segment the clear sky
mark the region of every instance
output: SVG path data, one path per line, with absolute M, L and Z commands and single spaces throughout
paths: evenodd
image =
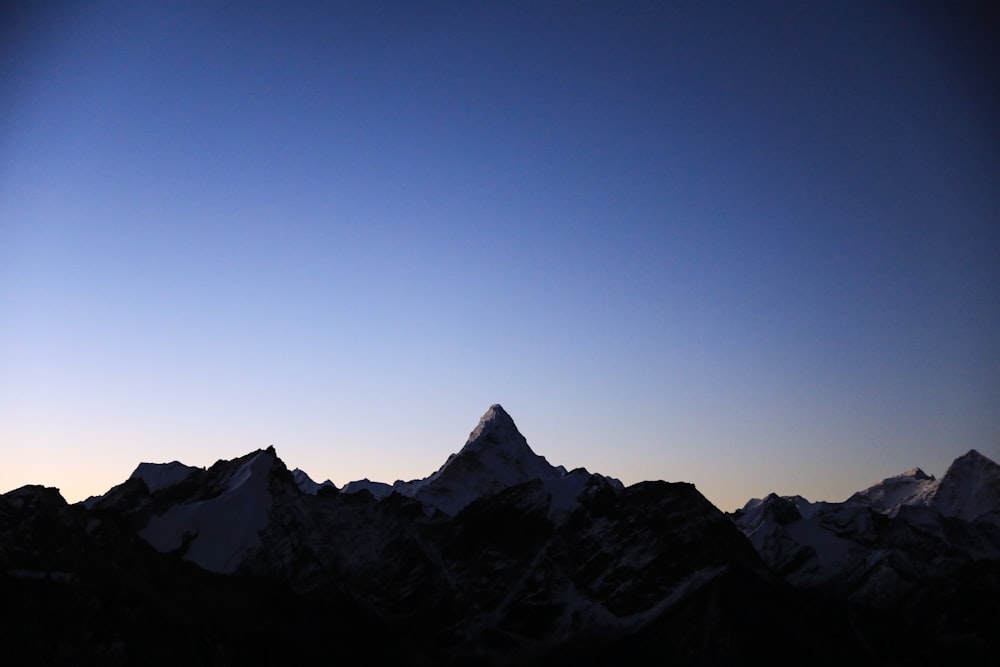
M 57 486 L 73 502 L 125 480 L 140 460 L 206 465 L 272 444 L 287 464 L 338 484 L 362 477 L 386 481 L 427 476 L 458 449 L 490 403 L 503 404 L 535 450 L 556 464 L 587 467 L 632 483 L 645 479 L 690 481 L 724 510 L 771 491 L 831 501 L 915 465 L 937 475 L 970 447 L 1000 460 L 1000 100 L 997 23 L 969 3 L 715 2 L 197 2 L 25 3 L 0 19 L 0 492 L 31 482 Z

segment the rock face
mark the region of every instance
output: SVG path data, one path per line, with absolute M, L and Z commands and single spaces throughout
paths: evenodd
M 554 466 L 533 452 L 509 415 L 497 404 L 488 410 L 461 450 L 428 478 L 389 485 L 362 479 L 340 490 L 287 468 L 271 447 L 203 469 L 178 464 L 141 464 L 129 480 L 87 503 L 68 506 L 56 490 L 30 486 L 0 496 L 0 622 L 29 646 L 30 663 L 134 664 L 140 663 L 261 664 L 346 659 L 363 664 L 537 664 L 596 665 L 629 663 L 734 664 L 807 661 L 894 664 L 952 657 L 969 660 L 995 654 L 998 544 L 995 506 L 982 499 L 996 489 L 992 462 L 973 452 L 957 461 L 939 483 L 917 470 L 883 482 L 842 504 L 825 504 L 775 496 L 751 502 L 732 519 L 715 508 L 689 483 L 644 482 L 629 487 L 598 474 Z M 919 630 L 921 644 L 907 641 Z

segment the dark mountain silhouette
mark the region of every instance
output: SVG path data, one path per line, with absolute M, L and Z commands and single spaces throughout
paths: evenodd
M 129 480 L 86 502 L 68 506 L 56 490 L 34 485 L 0 495 L 0 621 L 21 664 L 251 664 L 343 660 L 366 664 L 554 664 L 593 665 L 674 661 L 684 664 L 838 663 L 890 664 L 979 659 L 997 654 L 1000 569 L 995 463 L 973 452 L 957 460 L 940 482 L 920 471 L 889 479 L 841 503 L 810 503 L 799 497 L 756 499 L 730 518 L 687 483 L 645 482 L 628 487 L 596 473 L 553 466 L 533 452 L 509 415 L 497 404 L 487 411 L 463 448 L 431 476 L 410 482 L 318 485 L 301 471 L 290 472 L 272 447 L 202 469 L 180 464 L 140 464 Z

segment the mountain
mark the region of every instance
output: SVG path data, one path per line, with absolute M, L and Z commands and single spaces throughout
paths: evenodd
M 303 492 L 314 495 L 324 488 L 331 488 L 336 489 L 336 486 L 329 480 L 319 483 L 315 482 L 306 472 L 297 468 L 291 471 L 293 478 L 296 484 Z
M 451 455 L 439 469 L 426 478 L 408 481 L 398 481 L 391 485 L 366 479 L 350 482 L 341 490 L 347 494 L 365 490 L 380 499 L 394 492 L 417 500 L 429 511 L 437 510 L 452 516 L 477 499 L 529 481 L 541 481 L 546 491 L 553 496 L 555 512 L 569 507 L 594 475 L 581 468 L 568 472 L 563 466 L 553 466 L 532 450 L 509 414 L 497 403 L 488 409 L 459 452 Z M 621 483 L 616 479 L 596 474 L 598 478 L 620 487 Z
M 210 571 L 228 573 L 233 572 L 240 566 L 247 554 L 260 545 L 259 533 L 267 525 L 273 501 L 269 480 L 280 465 L 273 447 L 229 462 L 218 464 L 209 469 L 199 484 L 186 487 L 176 484 L 161 490 L 174 493 L 166 510 L 153 513 L 138 533 L 149 545 L 161 552 L 183 552 L 184 558 Z
M 0 632 L 6 640 L 5 663 L 21 665 L 247 665 L 302 664 L 329 656 L 333 640 L 337 658 L 359 665 L 404 664 L 409 652 L 371 611 L 343 592 L 328 590 L 320 597 L 303 596 L 272 577 L 242 577 L 212 573 L 170 554 L 161 554 L 135 535 L 135 515 L 112 508 L 89 509 L 85 504 L 68 505 L 56 488 L 28 486 L 0 495 Z M 140 478 L 127 482 L 129 493 L 148 498 L 147 488 Z
M 150 463 L 140 463 L 129 479 L 141 479 L 150 491 L 157 491 L 181 482 L 198 469 L 176 461 L 164 464 Z
M 938 480 L 932 475 L 928 475 L 918 467 L 885 479 L 880 482 L 864 490 L 853 494 L 846 502 L 851 503 L 859 503 L 889 516 L 896 516 L 902 506 L 926 505 L 938 488 Z
M 905 594 L 908 581 L 923 581 L 932 563 L 953 565 L 980 560 L 1000 560 L 1000 525 L 996 524 L 1000 506 L 1000 466 L 974 450 L 956 459 L 941 480 L 916 468 L 885 479 L 839 503 L 822 502 L 812 503 L 798 496 L 782 497 L 772 494 L 763 499 L 755 499 L 733 514 L 733 519 L 771 569 L 799 588 L 820 589 L 835 587 L 857 599 Z
M 630 663 L 732 664 L 787 663 L 929 664 L 946 658 L 969 662 L 997 654 L 1000 532 L 995 523 L 996 464 L 974 452 L 959 458 L 940 482 L 916 469 L 882 482 L 841 503 L 811 503 L 800 497 L 768 496 L 727 517 L 688 483 L 645 482 L 626 487 L 617 480 L 579 468 L 568 471 L 534 452 L 502 406 L 490 406 L 462 448 L 427 478 L 390 485 L 363 479 L 339 489 L 286 466 L 272 447 L 203 468 L 143 462 L 125 482 L 84 503 L 68 506 L 56 490 L 32 485 L 0 496 L 0 625 L 26 649 L 19 664 L 266 664 L 342 660 L 363 664 L 600 665 Z
M 497 493 L 506 488 L 534 480 L 547 481 L 560 478 L 567 473 L 564 468 L 551 466 L 545 458 L 534 453 L 512 419 L 500 405 L 494 404 L 485 413 L 461 450 L 450 456 L 444 465 L 426 479 L 395 485 L 394 489 L 405 495 L 415 498 L 426 506 L 454 515 L 474 500 L 482 496 Z
M 944 477 L 939 480 L 918 468 L 887 478 L 867 489 L 857 492 L 848 499 L 847 503 L 858 503 L 889 516 L 896 516 L 902 507 L 926 506 L 934 509 L 944 516 L 956 517 L 971 521 L 983 519 L 998 522 L 997 512 L 1000 507 L 1000 466 L 974 449 L 952 462 Z
M 969 521 L 988 521 L 1000 527 L 1000 465 L 975 450 L 971 450 L 954 461 L 928 500 L 928 504 L 945 516 L 956 517 Z
M 770 496 L 751 500 L 732 517 L 771 570 L 796 589 L 828 599 L 845 600 L 866 609 L 909 619 L 914 632 L 942 644 L 954 644 L 975 652 L 985 636 L 1000 636 L 1000 610 L 996 602 L 1000 589 L 1000 466 L 974 450 L 956 459 L 941 480 L 916 468 L 881 481 L 839 503 L 809 502 L 799 497 Z
M 393 486 L 385 483 L 374 481 L 364 478 L 365 479 L 352 481 L 346 484 L 341 490 L 344 493 L 357 493 L 363 491 L 370 493 L 373 497 L 380 500 L 393 492 Z

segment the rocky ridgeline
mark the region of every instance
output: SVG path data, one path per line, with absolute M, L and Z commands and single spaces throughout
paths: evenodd
M 800 662 L 887 664 L 980 659 L 998 654 L 1000 550 L 998 465 L 974 451 L 958 459 L 940 481 L 916 469 L 860 492 L 844 503 L 811 503 L 800 497 L 767 496 L 726 517 L 688 483 L 645 482 L 628 487 L 599 474 L 553 466 L 534 452 L 502 407 L 492 405 L 460 451 L 426 479 L 388 484 L 363 480 L 338 488 L 287 468 L 271 447 L 202 470 L 177 463 L 140 465 L 130 479 L 97 498 L 68 506 L 55 489 L 25 487 L 0 496 L 0 627 L 17 642 L 18 664 L 271 664 L 295 660 L 349 660 L 367 664 L 610 664 L 672 660 L 684 664 Z

